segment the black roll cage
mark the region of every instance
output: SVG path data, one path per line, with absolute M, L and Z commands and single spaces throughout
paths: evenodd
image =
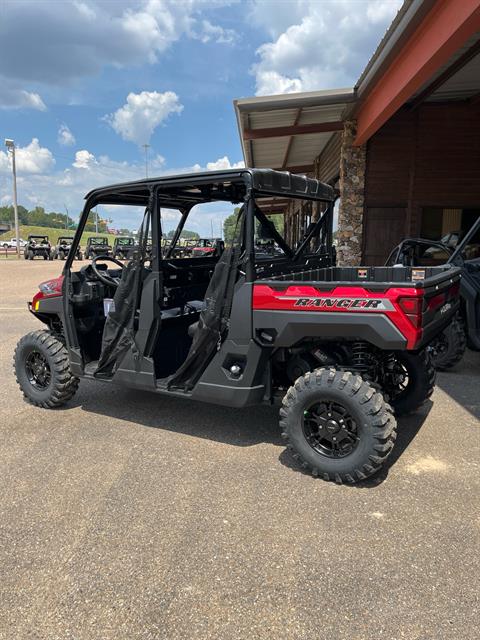
M 253 221 L 255 217 L 268 228 L 273 238 L 290 259 L 297 260 L 312 239 L 323 230 L 327 238 L 327 247 L 331 249 L 332 241 L 333 207 L 336 195 L 332 187 L 310 177 L 265 169 L 239 169 L 213 172 L 208 172 L 148 179 L 98 188 L 87 194 L 85 203 L 67 260 L 62 274 L 68 276 L 90 211 L 99 204 L 115 204 L 145 206 L 158 215 L 152 215 L 152 270 L 159 272 L 162 260 L 169 260 L 191 210 L 195 205 L 208 202 L 223 201 L 235 204 L 243 204 L 246 208 L 246 221 L 243 241 L 247 282 L 255 279 L 254 258 L 255 254 Z M 276 197 L 327 202 L 326 209 L 316 222 L 310 225 L 302 242 L 296 250 L 288 246 L 271 221 L 256 205 L 255 198 Z M 163 258 L 161 250 L 162 229 L 161 224 L 161 207 L 180 210 L 181 217 L 167 252 Z

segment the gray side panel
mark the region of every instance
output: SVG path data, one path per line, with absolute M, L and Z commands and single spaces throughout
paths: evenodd
M 267 364 L 270 354 L 270 350 L 261 347 L 251 340 L 246 344 L 239 344 L 227 338 L 210 363 L 192 392 L 193 399 L 234 407 L 241 407 L 262 402 L 267 386 L 268 368 Z M 242 375 L 238 378 L 233 378 L 228 369 L 234 364 L 238 364 L 242 369 Z
M 277 333 L 274 347 L 289 347 L 294 345 L 304 338 L 317 337 L 321 339 L 331 338 L 364 340 L 382 349 L 389 350 L 405 349 L 407 343 L 406 339 L 387 317 L 381 314 L 368 313 L 351 313 L 286 311 L 256 310 L 253 314 L 253 321 L 254 331 L 273 329 Z

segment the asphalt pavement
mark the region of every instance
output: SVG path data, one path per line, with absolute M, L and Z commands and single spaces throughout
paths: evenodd
M 19 337 L 42 326 L 27 310 L 26 301 L 34 295 L 37 283 L 60 273 L 59 262 L 0 260 L 0 638 L 7 640 L 261 639 L 370 640 L 471 640 L 479 638 L 480 552 L 480 353 L 470 353 L 454 372 L 441 374 L 431 402 L 414 415 L 399 421 L 399 437 L 388 467 L 379 477 L 353 487 L 330 484 L 302 473 L 280 442 L 277 407 L 260 407 L 236 410 L 167 398 L 97 382 L 81 382 L 79 392 L 68 406 L 59 410 L 43 410 L 24 403 L 12 373 L 12 354 Z

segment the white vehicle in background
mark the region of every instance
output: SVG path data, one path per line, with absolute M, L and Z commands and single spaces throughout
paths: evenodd
M 16 238 L 11 238 L 13 239 L 3 241 L 1 246 L 6 249 L 7 248 L 16 248 L 17 246 L 17 242 Z M 20 238 L 19 240 L 19 244 L 20 248 L 24 248 L 26 244 L 24 240 Z

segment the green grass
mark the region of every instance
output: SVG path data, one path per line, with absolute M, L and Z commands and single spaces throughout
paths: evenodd
M 35 226 L 26 226 L 22 225 L 20 228 L 20 236 L 25 242 L 30 234 L 37 235 L 48 235 L 50 243 L 55 246 L 60 236 L 74 236 L 76 231 L 63 229 Z M 15 236 L 15 231 L 10 231 L 0 235 L 0 247 L 4 240 L 9 240 Z M 82 250 L 85 246 L 89 236 L 98 236 L 93 232 L 86 232 L 82 234 L 81 243 Z M 113 246 L 115 235 L 103 233 L 99 233 L 98 237 L 107 237 L 111 246 Z

